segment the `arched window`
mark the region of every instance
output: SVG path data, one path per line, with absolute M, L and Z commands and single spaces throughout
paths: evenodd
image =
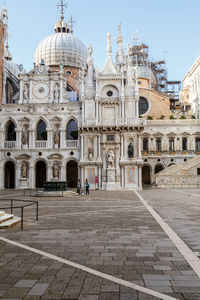
M 9 141 L 16 141 L 16 137 L 15 124 L 11 121 L 10 120 L 7 124 L 6 133 L 6 140 Z
M 143 140 L 143 151 L 148 151 L 148 140 L 149 139 L 145 138 Z
M 161 138 L 157 138 L 156 141 L 156 149 L 157 151 L 161 151 L 162 147 L 161 142 Z
M 174 138 L 170 138 L 169 141 L 169 151 L 174 151 L 175 147 L 174 142 Z
M 183 151 L 187 150 L 187 138 L 183 138 L 182 141 L 182 149 Z
M 37 126 L 37 140 L 47 140 L 47 136 L 46 125 L 44 121 L 42 120 L 40 120 Z
M 196 138 L 195 141 L 195 147 L 196 151 L 199 151 L 200 149 L 200 138 Z
M 143 97 L 140 97 L 139 100 L 139 115 L 141 115 L 145 114 L 148 110 L 149 109 L 149 105 L 147 99 Z
M 76 121 L 72 119 L 72 120 L 69 121 L 67 125 L 66 139 L 69 140 L 77 140 L 78 138 L 78 128 L 77 123 Z

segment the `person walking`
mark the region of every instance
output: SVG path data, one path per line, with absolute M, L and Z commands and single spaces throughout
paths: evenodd
M 85 184 L 86 192 L 86 196 L 88 194 L 89 196 L 89 191 L 90 185 L 87 178 L 86 179 Z

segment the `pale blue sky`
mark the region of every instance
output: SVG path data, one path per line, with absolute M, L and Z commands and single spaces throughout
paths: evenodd
M 74 33 L 87 47 L 91 42 L 94 52 L 94 62 L 95 66 L 103 67 L 106 57 L 106 35 L 108 31 L 112 34 L 113 56 L 115 59 L 117 28 L 118 24 L 122 21 L 122 29 L 124 40 L 124 48 L 132 41 L 136 28 L 138 30 L 143 42 L 149 44 L 151 57 L 155 60 L 162 59 L 165 55 L 167 62 L 168 80 L 182 80 L 185 74 L 198 56 L 200 51 L 200 20 L 199 16 L 200 6 L 200 0 L 167 0 L 163 1 L 157 0 L 145 0 L 141 1 L 135 0 L 68 0 L 68 7 L 65 13 L 65 19 L 68 20 L 71 13 L 76 21 L 74 29 Z M 54 25 L 59 19 L 59 13 L 56 7 L 58 0 L 6 0 L 6 5 L 9 15 L 10 50 L 16 63 L 22 63 L 28 72 L 32 67 L 34 52 L 39 42 L 44 38 L 54 32 Z M 0 9 L 5 1 L 0 0 Z

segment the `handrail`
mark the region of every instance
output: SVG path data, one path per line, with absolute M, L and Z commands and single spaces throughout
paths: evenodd
M 38 201 L 30 200 L 13 199 L 10 199 L 6 198 L 4 199 L 0 199 L 0 202 L 6 201 L 10 201 L 10 206 L 8 206 L 0 207 L 0 209 L 9 209 L 11 210 L 11 214 L 13 213 L 13 209 L 21 209 L 21 230 L 23 230 L 24 216 L 24 208 L 32 205 L 36 204 L 36 219 L 38 222 L 39 218 L 38 205 Z M 15 201 L 22 202 L 28 202 L 29 204 L 17 206 L 13 206 L 13 202 Z

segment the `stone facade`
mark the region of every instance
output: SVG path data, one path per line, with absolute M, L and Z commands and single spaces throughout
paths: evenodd
M 75 188 L 79 178 L 83 187 L 87 178 L 92 189 L 118 190 L 127 189 L 141 189 L 143 185 L 155 184 L 155 174 L 172 165 L 182 163 L 192 158 L 200 152 L 200 143 L 199 120 L 191 120 L 191 115 L 185 115 L 185 119 L 170 119 L 170 100 L 168 94 L 158 88 L 162 85 L 154 73 L 148 61 L 142 66 L 135 61 L 135 50 L 140 50 L 141 46 L 128 47 L 125 54 L 122 43 L 121 24 L 118 29 L 118 49 L 115 63 L 112 58 L 111 34 L 107 33 L 107 59 L 102 70 L 95 69 L 92 55 L 93 51 L 90 45 L 87 54 L 84 45 L 68 31 L 68 24 L 62 20 L 56 24 L 56 33 L 43 40 L 36 49 L 34 67 L 30 72 L 26 72 L 21 68 L 12 62 L 12 58 L 7 48 L 5 59 L 3 89 L 0 123 L 0 188 L 35 188 L 42 187 L 44 181 L 66 181 L 69 188 Z M 51 40 L 53 46 L 48 49 Z
M 3 88 L 3 70 L 4 54 L 4 25 L 2 21 L 0 19 L 0 102 L 2 98 Z

